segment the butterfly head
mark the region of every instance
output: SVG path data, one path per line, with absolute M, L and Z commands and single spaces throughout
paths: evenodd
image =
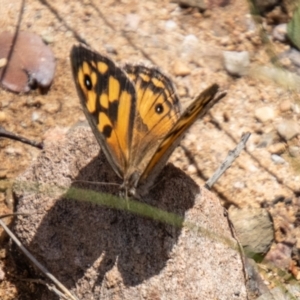
M 136 171 L 132 172 L 134 173 L 129 173 L 129 176 L 124 178 L 124 180 L 120 187 L 120 196 L 124 197 L 126 198 L 131 196 L 137 199 L 141 198 L 137 190 L 140 177 L 140 173 Z

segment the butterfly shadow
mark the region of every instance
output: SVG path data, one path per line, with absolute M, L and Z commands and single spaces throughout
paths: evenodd
M 50 271 L 69 288 L 80 285 L 82 281 L 87 280 L 94 291 L 100 288 L 107 279 L 107 273 L 115 267 L 125 286 L 135 286 L 147 279 L 158 274 L 165 267 L 171 252 L 179 238 L 186 211 L 193 206 L 195 197 L 199 190 L 198 185 L 182 171 L 168 163 L 157 179 L 157 183 L 151 190 L 148 195 L 138 202 L 146 205 L 141 214 L 130 212 L 131 201 L 128 201 L 129 211 L 95 204 L 88 201 L 79 201 L 62 196 L 42 219 L 37 232 L 29 248 L 33 247 L 38 244 L 40 249 L 44 247 L 46 251 L 41 259 Z M 80 171 L 71 188 L 75 194 L 80 191 L 82 200 L 90 193 L 97 192 L 97 198 L 106 197 L 105 193 L 111 193 L 118 194 L 118 187 L 85 183 L 79 181 L 108 182 L 120 182 L 105 159 L 104 155 L 101 153 Z M 161 211 L 170 213 L 166 219 L 162 216 L 160 222 L 144 215 L 148 215 L 149 206 L 155 207 L 154 216 Z M 119 201 L 127 201 L 120 198 Z

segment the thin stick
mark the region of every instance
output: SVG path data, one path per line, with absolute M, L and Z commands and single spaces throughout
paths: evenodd
M 251 135 L 248 131 L 247 133 L 243 134 L 240 141 L 234 150 L 229 151 L 229 152 L 225 160 L 206 183 L 205 182 L 205 187 L 210 190 L 215 183 L 222 175 L 232 164 L 234 161 L 245 147 L 248 140 Z
M 66 298 L 66 299 L 79 300 L 75 295 L 74 295 L 61 283 L 41 264 L 36 260 L 33 256 L 21 243 L 17 238 L 10 230 L 0 218 L 0 224 L 4 229 L 6 232 L 17 245 L 21 250 L 38 269 L 43 273 L 57 286 L 59 290 L 61 290 Z
M 30 213 L 8 213 L 10 214 L 6 214 L 0 215 L 0 219 L 4 218 L 11 217 L 19 215 L 28 216 L 33 214 Z
M 42 149 L 43 149 L 43 144 L 42 142 L 38 142 L 30 140 L 24 137 L 20 136 L 8 131 L 2 127 L 0 125 L 0 137 L 4 137 L 19 141 L 23 143 L 28 144 L 37 148 Z

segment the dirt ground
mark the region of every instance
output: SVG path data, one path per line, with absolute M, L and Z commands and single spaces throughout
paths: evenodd
M 286 141 L 278 133 L 278 125 L 287 120 L 298 121 L 300 112 L 297 89 L 260 76 L 259 67 L 272 67 L 270 52 L 278 57 L 290 49 L 290 45 L 273 40 L 272 36 L 275 20 L 289 18 L 283 13 L 277 12 L 276 18 L 269 14 L 268 18 L 252 20 L 247 1 L 209 1 L 208 9 L 203 13 L 195 8 L 182 8 L 170 1 L 105 0 L 101 1 L 40 1 L 26 0 L 23 11 L 21 1 L 1 0 L 0 20 L 1 30 L 14 32 L 20 18 L 20 30 L 33 32 L 41 36 L 53 50 L 57 63 L 54 81 L 48 93 L 43 96 L 37 89 L 26 94 L 15 94 L 0 88 L 0 123 L 5 129 L 37 141 L 43 141 L 49 129 L 57 127 L 68 129 L 85 120 L 72 79 L 69 56 L 71 46 L 84 40 L 93 48 L 121 64 L 125 62 L 154 64 L 172 78 L 184 106 L 203 89 L 213 83 L 218 83 L 227 94 L 202 121 L 195 124 L 182 142 L 183 147 L 178 147 L 170 160 L 193 178 L 198 184 L 203 184 L 237 144 L 244 132 L 252 133 L 246 149 L 217 183 L 214 190 L 227 207 L 231 204 L 240 208 L 267 207 L 273 218 L 276 232 L 274 247 L 279 244 L 289 245 L 288 250 L 279 252 L 287 262 L 281 268 L 287 272 L 291 272 L 298 280 L 299 252 L 299 212 L 300 179 L 299 164 L 300 134 Z M 7 139 L 0 139 L 0 215 L 12 212 L 14 205 L 9 182 L 25 170 L 39 154 L 41 150 Z M 21 292 L 15 267 L 9 263 L 8 238 L 2 232 L 0 242 L 0 299 L 17 299 Z M 223 51 L 249 51 L 251 74 L 240 77 L 232 77 L 224 68 Z M 283 63 L 284 69 L 297 74 L 297 67 L 285 56 Z M 261 119 L 258 108 L 268 108 Z M 273 286 L 266 275 L 264 280 L 268 285 Z M 271 109 L 272 113 L 267 119 L 267 114 Z M 6 217 L 8 225 L 11 221 Z

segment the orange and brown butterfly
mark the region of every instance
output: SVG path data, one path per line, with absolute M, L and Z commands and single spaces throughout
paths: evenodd
M 84 46 L 80 45 L 72 48 L 70 56 L 74 80 L 83 110 L 97 140 L 109 163 L 117 175 L 123 179 L 121 190 L 127 195 L 138 197 L 147 193 L 153 184 L 155 179 L 180 141 L 184 133 L 197 119 L 202 117 L 224 94 L 217 97 L 218 85 L 213 84 L 201 93 L 181 115 L 180 110 L 180 103 L 171 80 L 156 68 L 139 65 L 126 65 L 122 68 L 118 67 L 111 59 Z

